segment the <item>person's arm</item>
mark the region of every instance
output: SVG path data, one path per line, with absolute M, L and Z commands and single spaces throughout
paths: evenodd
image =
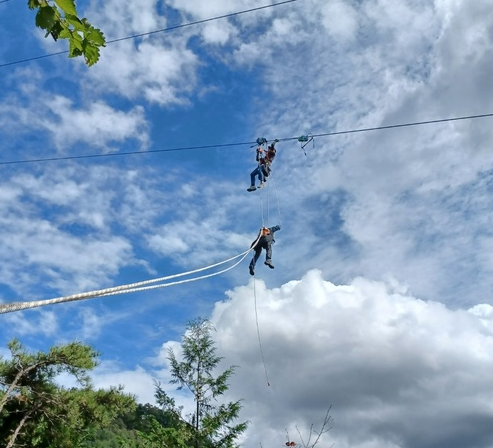
M 263 152 L 263 150 L 259 147 L 258 149 L 257 147 L 256 157 L 256 161 L 259 161 L 261 157 L 261 155 Z

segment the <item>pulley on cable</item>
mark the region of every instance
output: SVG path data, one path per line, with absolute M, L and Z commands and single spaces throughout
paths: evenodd
M 313 148 L 314 146 L 314 136 L 311 134 L 306 134 L 308 135 L 303 135 L 298 138 L 298 140 L 301 144 L 301 148 L 306 156 L 307 155 L 305 149 L 306 146 L 311 142 L 313 142 Z

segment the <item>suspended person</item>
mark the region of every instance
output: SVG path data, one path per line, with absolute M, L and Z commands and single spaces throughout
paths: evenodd
M 258 163 L 257 167 L 254 169 L 250 175 L 251 177 L 251 186 L 246 190 L 250 192 L 257 190 L 256 183 L 256 178 L 257 176 L 260 182 L 258 187 L 259 189 L 265 187 L 265 182 L 270 174 L 271 170 L 271 164 L 274 159 L 276 155 L 276 151 L 275 144 L 280 140 L 276 139 L 272 144 L 268 146 L 267 150 L 264 150 L 260 145 L 257 149 L 256 156 L 256 160 Z
M 250 275 L 254 275 L 254 271 L 255 265 L 259 258 L 263 248 L 266 252 L 266 259 L 264 263 L 266 265 L 270 267 L 268 268 L 274 269 L 271 258 L 272 258 L 272 244 L 275 242 L 274 237 L 275 232 L 281 229 L 281 225 L 279 225 L 268 228 L 266 227 L 262 227 L 256 240 L 252 244 L 251 246 L 254 250 L 254 255 L 250 263 L 249 268 Z

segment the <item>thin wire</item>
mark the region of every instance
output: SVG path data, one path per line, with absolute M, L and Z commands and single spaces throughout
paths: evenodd
M 313 137 L 320 137 L 338 135 L 354 133 L 365 132 L 379 130 L 384 130 L 403 127 L 416 126 L 420 125 L 441 123 L 446 122 L 480 118 L 489 117 L 493 117 L 493 112 L 488 114 L 484 114 L 469 116 L 441 119 L 425 121 L 408 123 L 391 125 L 368 128 L 357 129 L 355 130 L 340 131 L 318 134 L 314 134 Z
M 252 12 L 286 4 L 294 2 L 299 0 L 286 0 L 281 2 L 269 5 L 254 8 L 233 13 L 231 13 L 215 17 L 188 23 L 153 31 L 111 40 L 107 42 L 108 44 L 136 38 L 169 31 L 191 26 L 205 23 L 221 19 L 228 18 L 235 16 Z
M 213 145 L 208 145 L 184 147 L 173 148 L 142 151 L 134 151 L 115 153 L 96 154 L 88 155 L 68 156 L 33 159 L 29 159 L 13 161 L 0 162 L 0 165 L 35 163 L 43 162 L 60 161 L 78 159 L 97 158 L 119 156 L 146 154 L 166 152 L 188 151 L 189 150 L 207 149 L 237 146 L 242 146 L 250 144 L 252 142 L 246 142 L 242 143 L 221 144 Z
M 256 326 L 259 345 L 261 356 L 262 361 L 264 369 L 267 384 L 270 388 L 270 383 L 267 368 L 265 361 L 262 344 L 261 341 L 260 333 L 258 320 L 257 303 L 256 290 L 256 286 L 255 276 L 253 280 L 254 290 L 254 304 L 255 312 Z
M 286 0 L 281 2 L 254 8 L 237 12 L 214 17 L 210 18 L 187 23 L 153 31 L 119 38 L 106 41 L 106 45 L 123 41 L 165 32 L 172 31 L 183 28 L 201 24 L 217 20 L 231 17 L 252 12 L 283 5 L 288 3 L 292 3 L 299 0 Z M 49 54 L 32 57 L 27 59 L 21 60 L 0 64 L 0 68 L 50 57 L 70 52 L 68 50 Z M 2 0 L 6 2 L 10 0 Z
M 248 142 L 195 146 L 171 148 L 143 151 L 134 151 L 115 153 L 96 154 L 86 155 L 70 156 L 30 159 L 25 159 L 0 162 L 0 166 L 5 165 L 48 162 L 81 159 L 111 157 L 133 155 L 139 155 L 168 152 L 199 150 L 250 145 L 257 142 Z M 332 132 L 316 134 L 312 135 L 315 137 L 325 137 L 346 134 L 365 132 L 423 125 L 474 119 L 490 117 L 493 117 L 493 113 L 483 114 L 425 121 L 405 123 L 392 125 Z M 298 140 L 299 137 L 290 137 L 277 140 L 284 141 Z

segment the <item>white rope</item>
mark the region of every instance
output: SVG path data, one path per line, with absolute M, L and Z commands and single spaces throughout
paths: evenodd
M 107 296 L 132 292 L 144 291 L 149 290 L 181 284 L 185 283 L 199 280 L 215 276 L 223 273 L 228 271 L 232 269 L 242 262 L 247 256 L 249 251 L 247 251 L 240 260 L 233 265 L 220 271 L 213 273 L 193 278 L 174 282 L 156 285 L 144 287 L 134 288 L 126 290 L 107 293 L 97 296 L 99 297 L 103 296 Z
M 165 287 L 183 283 L 195 281 L 221 274 L 237 266 L 248 254 L 252 250 L 251 248 L 244 252 L 228 259 L 205 267 L 182 273 L 134 283 L 125 285 L 77 294 L 56 298 L 25 302 L 18 302 L 0 305 L 0 314 L 60 303 L 82 300 L 118 294 L 140 291 L 161 287 Z M 214 273 L 180 281 L 146 287 L 142 286 L 192 274 L 213 268 L 228 262 L 240 257 L 242 257 L 239 261 L 230 267 Z
M 270 175 L 271 177 L 271 181 L 273 182 L 274 190 L 276 198 L 277 203 L 278 215 L 279 218 L 278 225 L 282 226 L 281 220 L 281 216 L 279 198 L 277 188 L 275 183 L 273 173 L 272 175 L 272 171 Z
M 261 218 L 262 228 L 265 227 L 264 216 L 263 196 L 263 189 L 260 193 L 260 210 Z
M 254 276 L 253 280 L 254 292 L 254 303 L 255 315 L 257 334 L 260 351 L 262 363 L 263 365 L 267 384 L 270 388 L 270 383 L 267 368 L 265 361 L 263 349 L 261 341 L 259 325 L 258 320 L 257 301 L 256 288 L 256 281 Z

